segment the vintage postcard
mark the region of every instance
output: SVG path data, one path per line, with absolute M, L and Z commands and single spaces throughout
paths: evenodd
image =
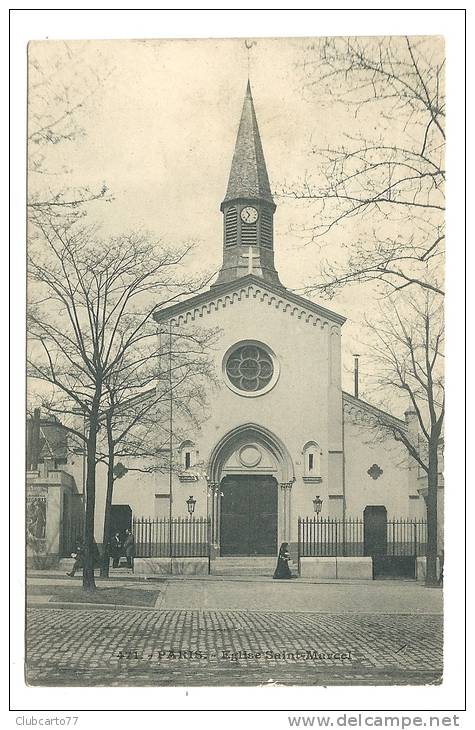
M 32 41 L 28 49 L 28 247 L 26 517 L 27 570 L 26 683 L 34 687 L 212 687 L 368 685 L 438 685 L 443 677 L 444 489 L 444 315 L 445 50 L 442 36 L 398 36 L 183 40 Z

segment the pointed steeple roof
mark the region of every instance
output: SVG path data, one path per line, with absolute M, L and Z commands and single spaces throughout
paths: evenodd
M 265 161 L 253 101 L 250 83 L 248 80 L 235 147 L 226 195 L 223 203 L 240 198 L 252 198 L 261 199 L 273 203 Z

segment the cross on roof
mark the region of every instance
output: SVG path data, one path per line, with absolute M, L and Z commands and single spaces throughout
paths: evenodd
M 253 272 L 253 260 L 259 257 L 254 254 L 253 247 L 249 246 L 247 254 L 242 254 L 242 258 L 248 259 L 248 274 L 252 274 Z

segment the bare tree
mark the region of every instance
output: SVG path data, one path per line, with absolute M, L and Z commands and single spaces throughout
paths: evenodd
M 393 419 L 386 419 L 383 411 L 377 418 L 377 429 L 385 438 L 389 434 L 397 441 L 403 444 L 411 458 L 415 461 L 427 478 L 427 568 L 426 583 L 434 586 L 437 582 L 436 562 L 438 549 L 437 540 L 437 507 L 439 463 L 445 408 L 445 396 L 443 378 L 444 338 L 443 321 L 443 303 L 437 294 L 425 291 L 415 295 L 400 297 L 397 304 L 389 302 L 382 306 L 378 323 L 366 322 L 372 336 L 373 343 L 369 351 L 372 365 L 372 380 L 384 396 L 403 396 L 405 402 L 409 401 L 416 418 L 417 428 L 412 431 Z
M 96 46 L 92 49 L 88 42 L 30 42 L 28 50 L 28 216 L 34 219 L 38 214 L 56 218 L 65 217 L 71 220 L 83 215 L 85 203 L 101 199 L 110 199 L 105 183 L 96 187 L 83 182 L 72 184 L 73 174 L 70 149 L 87 133 L 87 113 L 100 96 L 101 91 L 110 79 L 113 71 Z
M 310 243 L 320 247 L 319 279 L 309 284 L 307 291 L 331 297 L 347 285 L 370 284 L 372 294 L 388 299 L 381 309 L 380 321 L 374 314 L 368 324 L 376 344 L 369 350 L 376 388 L 382 390 L 386 404 L 397 393 L 406 395 L 417 417 L 418 433 L 411 433 L 383 415 L 378 419 L 380 433 L 400 441 L 427 476 L 428 558 L 427 582 L 435 583 L 437 546 L 437 496 L 438 460 L 444 414 L 443 379 L 443 295 L 445 144 L 444 52 L 442 39 L 399 37 L 352 38 L 326 38 L 309 43 L 301 66 L 304 79 L 304 93 L 312 100 L 332 108 L 338 121 L 335 134 L 340 134 L 340 144 L 311 147 L 313 163 L 303 180 L 284 189 L 283 195 L 308 202 L 313 221 L 304 232 Z M 326 244 L 332 256 L 324 253 Z
M 172 455 L 170 447 L 170 437 L 176 442 L 180 437 L 179 426 L 183 424 L 198 426 L 206 411 L 203 383 L 214 379 L 208 353 L 215 340 L 216 330 L 195 328 L 184 330 L 175 328 L 167 331 L 158 331 L 158 345 L 142 347 L 141 353 L 132 352 L 132 358 L 125 358 L 106 383 L 103 422 L 103 443 L 98 445 L 97 460 L 107 464 L 107 480 L 103 532 L 103 558 L 100 576 L 109 577 L 109 553 L 111 521 L 111 508 L 115 481 L 131 470 L 149 473 L 167 471 L 176 465 L 168 463 Z M 170 422 L 170 409 L 173 401 L 174 421 Z M 169 458 L 162 458 L 164 450 Z
M 316 291 L 331 297 L 344 285 L 376 281 L 376 289 L 383 293 L 416 287 L 443 294 L 443 275 L 441 269 L 444 252 L 445 113 L 443 39 L 391 37 L 371 38 L 322 38 L 307 47 L 302 65 L 305 92 L 311 99 L 333 107 L 336 115 L 345 121 L 348 131 L 343 134 L 341 145 L 311 148 L 313 162 L 303 180 L 285 188 L 282 192 L 284 196 L 310 201 L 313 223 L 306 231 L 307 238 L 323 248 L 326 241 L 338 242 L 338 254 L 322 258 L 319 280 L 310 284 L 307 291 Z
M 152 312 L 155 306 L 169 304 L 181 296 L 199 290 L 203 284 L 202 280 L 189 281 L 180 274 L 180 267 L 189 249 L 170 250 L 142 236 L 130 235 L 103 242 L 96 240 L 92 231 L 79 225 L 63 226 L 40 217 L 36 222 L 41 236 L 29 245 L 30 303 L 28 317 L 29 346 L 28 359 L 28 375 L 43 384 L 42 409 L 76 420 L 78 411 L 84 416 L 86 427 L 83 431 L 70 424 L 69 431 L 85 443 L 86 455 L 85 517 L 84 536 L 85 547 L 84 590 L 95 589 L 93 558 L 97 439 L 108 405 L 105 397 L 108 384 L 122 367 L 134 368 L 134 354 L 156 339 L 155 329 L 150 326 Z M 158 345 L 148 347 L 147 357 L 159 356 Z

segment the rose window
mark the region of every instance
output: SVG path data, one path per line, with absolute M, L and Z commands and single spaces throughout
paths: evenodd
M 252 344 L 248 344 L 236 348 L 231 353 L 226 362 L 225 368 L 227 377 L 233 386 L 239 390 L 250 393 L 260 391 L 269 385 L 274 375 L 274 365 L 270 354 L 262 347 Z

